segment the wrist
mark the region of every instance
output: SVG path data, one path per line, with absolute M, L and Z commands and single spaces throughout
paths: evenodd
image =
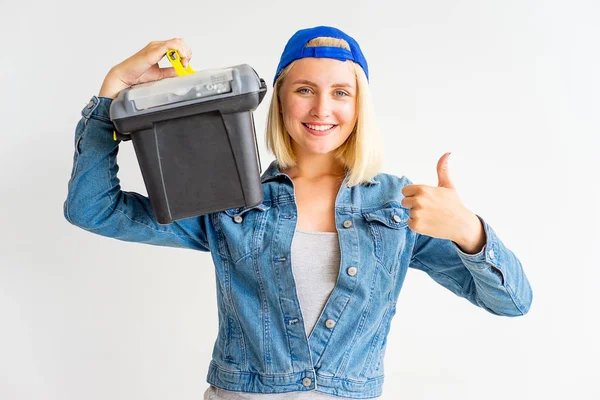
M 481 221 L 477 215 L 473 213 L 469 213 L 469 217 L 465 220 L 465 224 L 461 226 L 464 228 L 460 230 L 460 235 L 453 240 L 465 253 L 472 254 L 478 253 L 486 243 L 485 230 Z
M 121 91 L 129 86 L 124 84 L 120 79 L 114 77 L 112 70 L 110 71 L 106 77 L 101 87 L 98 97 L 105 97 L 113 99 L 118 95 Z

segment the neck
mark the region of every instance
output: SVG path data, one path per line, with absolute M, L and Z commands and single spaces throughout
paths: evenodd
M 345 168 L 341 161 L 337 160 L 330 154 L 319 154 L 301 155 L 296 152 L 296 165 L 281 171 L 285 173 L 293 179 L 300 177 L 308 179 L 316 179 L 327 176 L 334 176 L 342 178 L 345 176 Z

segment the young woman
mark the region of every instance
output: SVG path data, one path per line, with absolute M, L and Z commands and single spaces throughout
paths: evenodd
M 285 399 L 376 398 L 382 394 L 386 341 L 399 293 L 409 266 L 424 271 L 443 287 L 496 315 L 522 316 L 530 309 L 532 291 L 518 258 L 501 242 L 490 225 L 462 205 L 449 177 L 446 153 L 438 163 L 439 187 L 412 184 L 409 178 L 380 173 L 380 146 L 369 94 L 367 63 L 356 40 L 336 28 L 321 26 L 298 31 L 286 45 L 275 77 L 266 135 L 267 146 L 276 158 L 262 176 L 264 202 L 256 207 L 243 207 L 160 225 L 156 222 L 148 199 L 140 194 L 121 191 L 117 174 L 118 142 L 112 139 L 113 126 L 108 113 L 111 100 L 125 87 L 176 75 L 172 68 L 162 69 L 157 64 L 169 48 L 177 48 L 187 65 L 193 53 L 182 39 L 154 42 L 110 70 L 98 95 L 84 108 L 76 130 L 74 164 L 64 211 L 67 220 L 88 231 L 122 240 L 211 251 L 216 269 L 219 330 L 208 372 L 205 399 Z

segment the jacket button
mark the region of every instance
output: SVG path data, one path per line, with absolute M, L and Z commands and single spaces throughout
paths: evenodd
M 397 215 L 393 215 L 393 218 L 396 223 L 397 223 L 401 222 L 401 218 Z
M 494 256 L 494 250 L 492 249 L 490 249 L 488 253 L 491 259 L 492 258 L 493 260 Z
M 243 219 L 241 216 L 237 215 L 235 217 L 234 215 L 234 220 L 236 223 L 240 223 L 244 220 Z
M 348 220 L 347 220 L 343 222 L 343 226 L 346 228 L 350 228 L 352 225 L 352 221 Z
M 357 273 L 357 268 L 355 267 L 349 267 L 347 270 L 348 275 L 353 276 L 355 276 Z
M 331 329 L 332 328 L 335 326 L 336 322 L 334 320 L 330 319 L 328 319 L 325 323 L 326 327 Z
M 307 377 L 302 380 L 302 384 L 306 387 L 307 387 L 311 386 L 312 382 L 313 381 L 309 378 Z

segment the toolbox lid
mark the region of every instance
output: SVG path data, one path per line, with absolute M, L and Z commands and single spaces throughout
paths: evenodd
M 207 101 L 217 100 L 259 91 L 266 88 L 266 84 L 247 63 L 226 68 L 202 70 L 192 74 L 173 77 L 132 86 L 121 91 L 111 104 L 110 111 L 111 120 L 126 118 L 162 111 L 191 104 L 201 103 Z

